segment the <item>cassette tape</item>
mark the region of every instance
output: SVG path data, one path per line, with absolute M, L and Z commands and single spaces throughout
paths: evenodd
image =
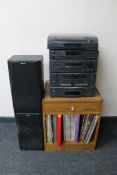
M 51 87 L 93 87 L 95 86 L 96 78 L 96 73 L 50 73 L 50 81 Z
M 94 96 L 95 88 L 80 88 L 76 87 L 78 88 L 74 87 L 51 87 L 50 89 L 50 93 L 51 97 L 83 97 Z
M 52 60 L 96 60 L 98 57 L 98 52 L 100 51 L 96 50 L 94 51 L 88 50 L 90 51 L 84 50 L 50 50 L 49 53 L 49 58 Z
M 50 61 L 50 72 L 61 73 L 59 72 L 70 73 L 76 73 L 74 72 L 81 73 L 92 73 L 97 71 L 97 61 L 95 60 L 89 60 L 91 61 L 87 60 L 88 61 L 82 60 L 76 60 L 78 61 L 72 60 L 66 60 L 68 61 L 62 60 L 60 61 L 58 60 L 54 61 Z

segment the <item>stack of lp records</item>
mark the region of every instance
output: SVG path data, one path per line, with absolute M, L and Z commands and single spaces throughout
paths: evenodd
M 54 34 L 48 36 L 49 61 L 50 71 L 50 93 L 52 97 L 78 97 L 93 96 L 95 87 L 98 57 L 98 38 L 94 36 L 70 35 L 60 34 L 62 35 L 54 35 Z

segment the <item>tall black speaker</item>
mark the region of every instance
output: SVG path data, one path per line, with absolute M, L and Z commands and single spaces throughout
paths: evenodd
M 13 104 L 18 132 L 19 144 L 21 149 L 27 149 L 31 150 L 38 149 L 43 149 L 43 135 L 42 114 L 42 100 L 44 88 L 43 75 L 43 57 L 40 55 L 14 55 L 8 60 L 9 76 L 10 80 L 13 103 Z

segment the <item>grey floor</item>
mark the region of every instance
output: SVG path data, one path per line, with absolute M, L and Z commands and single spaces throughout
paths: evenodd
M 3 122 L 5 121 L 0 122 L 0 175 L 38 175 L 36 174 L 42 175 L 40 174 L 47 175 L 77 175 L 75 174 L 82 175 L 117 175 L 117 119 L 113 118 L 109 119 L 105 118 L 106 119 L 102 119 L 101 124 L 100 133 L 98 138 L 98 142 L 96 151 L 90 152 L 89 151 L 85 152 L 55 152 L 33 151 L 20 151 L 18 144 L 18 142 L 15 122 Z

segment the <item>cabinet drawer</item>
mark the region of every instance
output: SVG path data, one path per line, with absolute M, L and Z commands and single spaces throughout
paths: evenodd
M 45 113 L 46 113 L 50 114 L 48 113 L 53 114 L 51 113 L 56 114 L 60 113 L 63 114 L 69 113 L 70 114 L 74 114 L 74 110 L 73 106 L 74 108 L 74 103 L 60 103 L 56 102 L 58 103 L 44 103 L 44 109 Z
M 45 113 L 52 114 L 52 113 L 55 114 L 61 113 L 62 114 L 75 114 L 73 113 L 78 114 L 86 114 L 93 113 L 91 114 L 96 113 L 100 113 L 101 111 L 100 103 L 84 103 L 86 102 L 80 103 L 62 103 L 58 102 L 52 103 L 52 102 L 50 103 L 44 103 L 44 109 Z

